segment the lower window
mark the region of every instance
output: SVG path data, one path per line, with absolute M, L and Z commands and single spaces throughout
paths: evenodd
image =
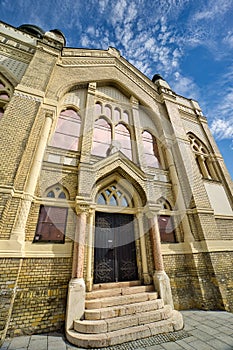
M 33 242 L 45 242 L 60 243 L 64 243 L 65 239 L 65 233 L 67 217 L 67 208 L 63 208 L 48 206 L 41 205 L 39 215 L 35 236 Z
M 161 242 L 168 243 L 176 243 L 176 240 L 174 226 L 172 217 L 167 215 L 160 215 L 158 218 L 159 229 L 160 231 Z

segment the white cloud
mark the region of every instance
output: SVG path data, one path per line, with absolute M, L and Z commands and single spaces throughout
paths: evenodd
M 216 139 L 220 140 L 225 139 L 232 139 L 233 137 L 233 118 L 232 118 L 228 120 L 222 119 L 216 119 L 212 122 L 211 127 L 210 126 L 212 132 Z
M 191 77 L 184 76 L 179 72 L 177 70 L 174 74 L 174 78 L 171 82 L 170 84 L 173 90 L 180 95 L 197 100 L 199 99 L 199 93 L 200 95 L 199 88 L 195 83 Z
M 204 5 L 202 10 L 198 10 L 193 17 L 194 20 L 198 21 L 209 20 L 214 20 L 217 16 L 218 18 L 226 13 L 232 5 L 232 0 L 217 0 L 219 1 L 213 0 L 208 0 L 205 7 Z

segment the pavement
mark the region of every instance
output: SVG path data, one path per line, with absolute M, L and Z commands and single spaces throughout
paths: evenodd
M 107 348 L 110 350 L 121 350 L 125 349 L 146 350 L 213 350 L 233 350 L 233 313 L 221 311 L 186 310 L 181 312 L 183 313 L 185 326 L 184 330 L 166 335 L 160 335 Z M 62 333 L 51 333 L 45 334 L 15 337 L 11 339 L 6 339 L 1 348 L 3 350 L 72 350 L 70 349 L 82 350 L 74 346 L 67 341 Z

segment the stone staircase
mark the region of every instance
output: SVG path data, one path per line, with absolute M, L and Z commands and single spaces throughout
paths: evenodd
M 68 340 L 77 346 L 85 348 L 95 348 L 106 347 L 148 337 L 161 333 L 165 333 L 183 329 L 183 321 L 180 313 L 172 309 L 170 305 L 164 305 L 163 300 L 159 298 L 152 285 L 146 286 L 142 286 L 138 280 L 131 282 L 112 283 L 95 285 L 93 291 L 86 293 L 85 311 L 83 319 L 74 321 L 74 329 L 69 331 Z

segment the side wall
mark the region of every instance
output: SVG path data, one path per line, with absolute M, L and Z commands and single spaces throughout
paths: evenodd
M 7 336 L 11 337 L 17 335 L 38 333 L 59 330 L 64 326 L 66 302 L 68 284 L 71 277 L 71 270 L 72 258 L 43 258 L 13 259 L 1 259 L 0 283 L 1 287 L 0 324 L 0 331 L 2 336 L 7 327 Z
M 195 309 L 193 308 L 208 310 L 225 310 L 233 312 L 233 284 L 232 286 L 233 274 L 232 268 L 233 260 L 233 252 L 214 252 L 210 253 L 183 254 L 173 255 L 164 255 L 165 270 L 170 278 L 175 309 Z

